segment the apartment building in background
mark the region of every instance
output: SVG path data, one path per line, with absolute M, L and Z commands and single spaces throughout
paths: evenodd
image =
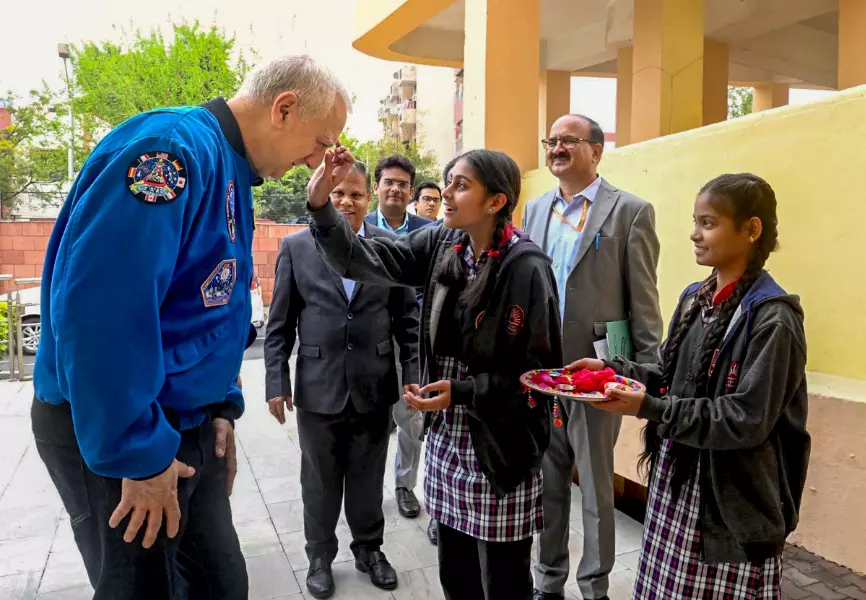
M 455 154 L 454 93 L 454 70 L 450 68 L 408 65 L 403 65 L 399 70 L 395 71 L 387 95 L 381 100 L 378 115 L 385 137 L 407 144 L 416 143 L 425 151 L 434 153 L 440 166 L 444 165 Z

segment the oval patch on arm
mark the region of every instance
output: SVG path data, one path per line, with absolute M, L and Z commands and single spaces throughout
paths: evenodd
M 506 330 L 509 335 L 515 336 L 519 333 L 523 326 L 525 321 L 524 311 L 519 305 L 510 305 L 507 310 L 506 317 Z
M 163 204 L 171 202 L 182 194 L 186 186 L 187 179 L 185 166 L 179 158 L 172 154 L 160 150 L 143 154 L 133 161 L 128 168 L 126 180 L 128 188 L 137 199 L 149 204 Z

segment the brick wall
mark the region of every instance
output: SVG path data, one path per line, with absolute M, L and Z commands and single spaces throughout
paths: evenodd
M 258 220 L 256 224 L 255 238 L 253 244 L 253 251 L 255 262 L 255 271 L 262 285 L 263 299 L 266 305 L 270 304 L 274 286 L 276 258 L 281 240 L 289 234 L 306 229 L 307 225 L 283 225 L 265 220 Z
M 43 261 L 49 237 L 54 225 L 54 221 L 49 219 L 24 222 L 0 222 L 0 274 L 10 274 L 17 278 L 28 278 L 41 276 Z M 0 293 L 6 292 L 8 287 L 14 288 L 14 283 L 10 286 L 9 282 L 0 282 Z
M 0 222 L 0 274 L 10 274 L 17 278 L 41 276 L 45 252 L 54 223 L 52 219 L 21 222 Z M 306 225 L 281 225 L 265 220 L 261 220 L 257 222 L 253 247 L 256 273 L 260 279 L 265 304 L 270 304 L 274 283 L 274 274 L 276 259 L 280 241 L 286 235 L 304 229 Z M 7 282 L 0 282 L 0 293 L 4 293 L 9 285 Z

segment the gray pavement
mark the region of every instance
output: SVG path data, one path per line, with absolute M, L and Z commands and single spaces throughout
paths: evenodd
M 281 427 L 270 417 L 264 405 L 264 366 L 256 345 L 248 351 L 242 374 L 248 406 L 245 416 L 238 422 L 239 471 L 232 500 L 235 521 L 251 580 L 250 600 L 300 600 L 308 598 L 304 584 L 307 564 L 304 548 L 300 487 L 298 479 L 300 458 L 294 417 Z M 30 382 L 0 382 L 0 600 L 85 600 L 93 596 L 73 540 L 68 518 L 33 446 L 29 420 L 32 386 Z M 333 598 L 360 600 L 381 598 L 395 600 L 443 598 L 438 581 L 436 548 L 427 541 L 425 531 L 428 520 L 425 514 L 414 520 L 403 519 L 398 513 L 393 493 L 391 450 L 385 484 L 386 533 L 383 549 L 398 573 L 399 587 L 391 593 L 372 587 L 367 576 L 356 571 L 349 550 L 350 534 L 343 520 L 338 528 L 341 549 L 334 567 L 337 592 Z M 612 578 L 611 599 L 618 600 L 630 599 L 641 536 L 641 524 L 619 513 L 617 524 L 617 552 L 619 556 Z M 572 565 L 576 565 L 582 552 L 581 522 L 573 521 L 571 541 Z M 572 515 L 579 515 L 580 493 L 575 487 Z M 566 596 L 571 600 L 581 598 L 573 583 Z

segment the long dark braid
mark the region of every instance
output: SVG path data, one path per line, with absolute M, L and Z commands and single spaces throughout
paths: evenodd
M 447 253 L 438 279 L 449 286 L 456 287 L 464 286 L 459 300 L 467 307 L 474 308 L 484 303 L 491 287 L 489 283 L 494 280 L 499 270 L 509 240 L 504 238 L 520 193 L 521 182 L 519 169 L 514 161 L 504 153 L 483 149 L 469 151 L 453 160 L 445 169 L 446 187 L 448 184 L 447 177 L 451 167 L 460 160 L 466 161 L 471 167 L 489 195 L 503 193 L 506 197 L 506 204 L 493 216 L 495 227 L 490 250 L 484 258 L 479 260 L 476 276 L 470 283 L 466 283 L 467 266 L 461 255 L 470 242 L 469 233 L 463 232 L 458 240 Z
M 719 213 L 731 217 L 740 228 L 754 216 L 761 220 L 762 233 L 753 245 L 749 263 L 743 275 L 738 281 L 731 296 L 719 305 L 717 314 L 708 327 L 704 340 L 696 382 L 695 396 L 709 395 L 714 359 L 737 309 L 748 291 L 761 275 L 767 259 L 778 246 L 778 225 L 775 194 L 767 182 L 753 174 L 725 174 L 709 182 L 701 189 L 700 194 L 707 194 L 711 204 Z M 696 299 L 681 317 L 665 346 L 663 357 L 662 387 L 669 394 L 678 358 L 679 346 L 701 308 Z M 675 442 L 671 449 L 671 481 L 672 495 L 676 498 L 695 472 L 699 455 L 698 449 Z M 650 421 L 643 429 L 644 449 L 638 463 L 639 469 L 646 475 L 654 466 L 662 444 L 657 431 L 658 423 Z M 715 271 L 709 279 L 716 276 Z

